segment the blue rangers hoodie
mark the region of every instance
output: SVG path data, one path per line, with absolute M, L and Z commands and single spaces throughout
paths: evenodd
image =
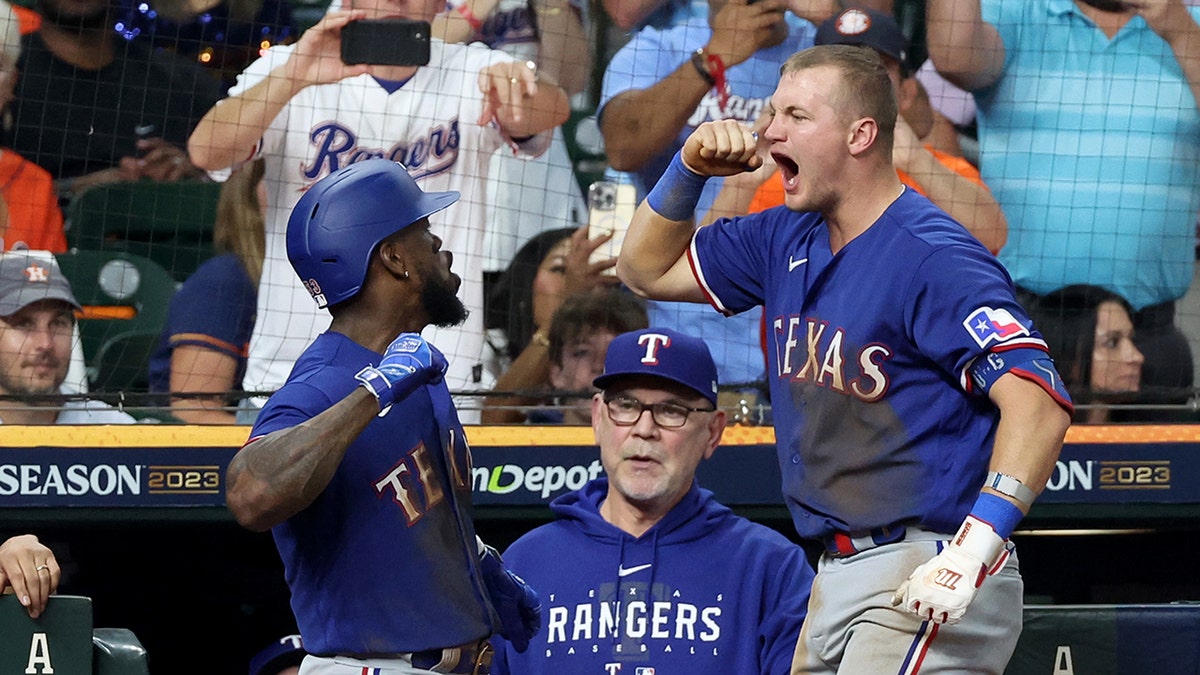
M 737 516 L 694 483 L 680 503 L 643 536 L 635 538 L 603 520 L 598 510 L 607 493 L 607 478 L 599 478 L 551 503 L 556 520 L 521 536 L 504 554 L 505 563 L 540 593 L 543 626 L 523 655 L 499 638 L 492 673 L 574 675 L 736 675 L 788 673 L 807 605 L 814 573 L 801 548 L 775 531 Z

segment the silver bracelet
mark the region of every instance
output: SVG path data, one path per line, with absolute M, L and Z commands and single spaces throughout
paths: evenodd
M 1031 506 L 1037 496 L 1035 492 L 1015 477 L 995 471 L 990 471 L 987 475 L 986 481 L 984 486 L 1015 500 L 1027 508 Z

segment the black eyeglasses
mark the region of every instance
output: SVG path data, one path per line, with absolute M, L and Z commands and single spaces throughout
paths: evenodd
M 626 394 L 604 398 L 610 419 L 618 426 L 631 426 L 638 422 L 644 411 L 649 410 L 654 421 L 658 426 L 665 428 L 677 428 L 686 424 L 690 412 L 713 412 L 716 408 L 694 408 L 667 401 L 650 404 L 646 404 Z

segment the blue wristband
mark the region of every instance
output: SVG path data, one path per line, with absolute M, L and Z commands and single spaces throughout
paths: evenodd
M 673 221 L 689 221 L 693 219 L 695 209 L 700 198 L 707 178 L 691 171 L 685 167 L 680 153 L 677 152 L 667 168 L 647 196 L 647 202 L 652 209 L 661 216 Z
M 996 534 L 1003 539 L 1008 539 L 1024 515 L 1016 505 L 996 495 L 989 493 L 981 493 L 972 509 L 970 515 L 975 518 L 991 525 Z

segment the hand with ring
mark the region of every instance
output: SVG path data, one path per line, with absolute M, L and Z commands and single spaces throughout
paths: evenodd
M 480 71 L 478 81 L 479 90 L 484 94 L 484 104 L 477 124 L 485 125 L 493 120 L 508 119 L 518 122 L 523 118 L 522 102 L 538 93 L 538 76 L 536 63 L 532 61 L 513 61 L 493 64 Z
M 33 535 L 19 535 L 0 543 L 0 592 L 16 594 L 20 603 L 26 608 L 31 618 L 38 618 L 45 609 L 49 598 L 57 589 L 61 576 L 61 570 L 52 551 L 44 545 Z

